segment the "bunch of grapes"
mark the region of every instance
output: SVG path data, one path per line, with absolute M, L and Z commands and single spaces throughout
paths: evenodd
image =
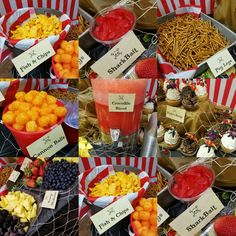
M 7 210 L 0 210 L 0 236 L 21 236 L 26 235 L 26 232 L 25 227 L 27 227 L 29 226 L 29 222 L 23 223 L 21 223 L 19 218 L 16 216 L 11 216 Z

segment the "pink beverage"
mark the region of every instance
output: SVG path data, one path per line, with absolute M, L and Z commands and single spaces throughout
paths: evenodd
M 98 120 L 101 131 L 106 134 L 110 135 L 110 129 L 120 129 L 120 136 L 127 136 L 131 135 L 135 133 L 139 130 L 143 106 L 146 92 L 147 84 L 148 80 L 142 79 L 91 79 L 93 90 L 93 94 L 95 101 Z M 109 94 L 135 94 L 135 96 L 133 112 L 109 112 Z

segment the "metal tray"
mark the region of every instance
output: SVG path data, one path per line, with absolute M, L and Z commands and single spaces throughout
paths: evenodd
M 98 44 L 91 36 L 89 32 L 89 28 L 83 32 L 79 37 L 79 43 L 81 48 L 86 52 L 87 52 L 93 48 Z M 83 16 L 89 23 L 93 20 L 93 17 L 89 14 L 83 9 L 80 6 L 79 9 L 79 14 Z
M 225 48 L 226 49 L 227 49 L 231 52 L 233 51 L 233 47 L 236 43 L 236 33 L 235 33 L 225 26 L 216 20 L 203 13 L 200 13 L 200 19 L 205 20 L 203 21 L 208 21 L 219 30 L 220 33 L 228 39 L 231 43 L 230 45 Z M 208 69 L 209 69 L 207 62 L 208 59 L 204 61 L 198 65 L 198 68 L 194 76 L 195 77 L 199 76 L 200 75 Z M 161 24 L 175 17 L 175 12 L 173 12 L 159 18 L 158 17 L 157 24 Z M 221 51 L 224 50 L 223 48 Z
M 168 190 L 168 186 L 167 186 L 161 190 L 158 194 L 158 204 L 164 209 L 166 209 L 170 206 L 175 202 L 176 202 L 176 201 L 170 194 Z M 159 164 L 158 167 L 158 171 L 168 180 L 171 176 L 171 174 L 161 166 Z

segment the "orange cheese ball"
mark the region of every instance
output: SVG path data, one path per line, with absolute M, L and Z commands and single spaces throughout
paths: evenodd
M 78 42 L 77 40 L 67 41 L 63 40 L 60 45 L 60 48 L 56 50 L 56 54 L 53 56 L 54 64 L 54 69 L 58 75 L 62 78 L 69 79 L 76 79 L 79 77 L 78 66 Z
M 155 198 L 145 199 L 147 198 L 141 198 L 139 201 L 138 205 L 135 207 L 135 211 L 132 213 L 133 225 L 138 234 L 137 236 L 152 236 L 157 235 L 157 210 L 156 212 L 157 206 L 157 199 Z
M 8 105 L 8 110 L 3 114 L 2 119 L 4 123 L 19 131 L 36 132 L 44 130 L 57 124 L 57 122 L 67 114 L 67 109 L 63 106 L 57 105 L 57 100 L 53 95 L 49 95 L 44 91 L 40 91 L 32 90 L 27 93 L 23 92 L 17 92 L 15 95 L 16 100 L 12 102 L 12 103 Z

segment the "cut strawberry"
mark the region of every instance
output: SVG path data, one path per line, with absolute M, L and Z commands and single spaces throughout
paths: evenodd
M 135 67 L 135 71 L 136 73 L 139 78 L 151 78 L 156 79 L 157 77 L 157 59 L 155 58 L 148 58 L 138 61 Z
M 36 183 L 34 179 L 27 179 L 26 181 L 26 185 L 29 187 L 34 188 L 36 187 Z
M 214 222 L 214 229 L 216 233 L 217 236 L 236 236 L 236 216 L 231 215 L 227 215 L 219 218 Z

